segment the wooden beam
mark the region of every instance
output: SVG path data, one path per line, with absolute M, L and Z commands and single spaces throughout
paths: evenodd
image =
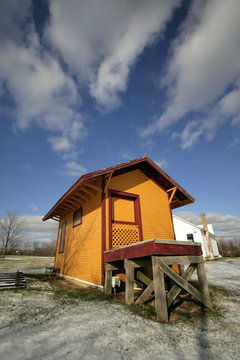
M 87 200 L 91 200 L 91 196 L 92 194 L 88 192 L 85 188 L 85 190 L 81 187 L 78 192 L 79 192 L 80 196 L 83 195 L 86 199 Z
M 85 186 L 86 186 L 98 192 L 102 192 L 102 189 L 99 187 L 93 184 L 85 182 L 84 185 Z
M 69 204 L 65 202 L 63 203 L 61 208 L 65 209 L 66 208 L 72 211 L 75 209 L 72 205 L 71 207 L 70 204 Z
M 109 266 L 111 264 L 105 264 L 105 278 L 104 291 L 105 295 L 111 295 L 112 291 L 112 271 Z
M 202 256 L 196 255 L 187 255 L 183 256 L 181 255 L 179 256 L 165 256 L 161 258 L 161 261 L 165 263 L 166 265 L 181 264 L 185 264 L 194 263 L 196 264 L 204 262 Z
M 125 299 L 125 303 L 129 305 L 134 303 L 134 268 L 130 263 L 129 265 L 128 260 L 125 259 L 124 262 L 124 266 L 126 274 L 126 284 Z
M 109 263 L 105 263 L 105 269 L 108 271 L 114 271 L 119 270 L 119 267 L 115 266 L 114 265 Z
M 169 277 L 182 288 L 186 290 L 188 292 L 199 301 L 205 305 L 207 307 L 211 309 L 212 308 L 211 304 L 206 296 L 199 291 L 198 290 L 179 275 L 167 265 L 163 262 L 161 261 L 159 257 L 155 257 L 155 261 L 158 265 L 157 266 L 158 270 L 159 270 L 164 273 Z
M 79 195 L 80 196 L 87 201 L 91 200 L 91 196 L 89 195 L 87 191 L 86 191 L 81 188 L 77 190 L 75 194 Z
M 85 203 L 88 199 L 85 197 L 83 196 L 85 195 L 79 195 L 79 193 L 74 193 L 74 197 L 78 198 L 79 199 Z
M 169 192 L 173 191 L 176 187 L 173 187 L 169 189 L 166 191 Z
M 59 213 L 61 215 L 65 216 L 69 213 L 66 211 L 64 211 L 61 207 L 60 209 L 56 209 L 55 213 Z
M 155 307 L 157 319 L 157 321 L 166 322 L 168 322 L 168 312 L 166 295 L 165 286 L 164 273 L 160 267 L 159 266 L 160 261 L 157 257 L 153 256 L 152 258 L 153 276 L 154 287 L 155 297 Z M 164 266 L 168 267 L 168 266 L 164 264 Z
M 68 200 L 64 202 L 72 208 L 75 209 L 79 207 L 79 203 L 73 203 L 72 201 Z
M 202 263 L 201 263 L 197 265 L 197 271 L 199 283 L 200 288 L 202 292 L 207 300 L 208 306 L 206 306 L 210 308 L 211 309 L 212 309 L 212 305 L 210 297 L 209 292 L 208 284 L 206 276 L 204 264 Z
M 104 192 L 105 194 L 109 186 L 112 176 L 114 172 L 115 171 L 111 171 L 111 173 L 110 173 L 108 178 L 104 189 Z
M 73 206 L 79 206 L 79 202 L 73 199 L 69 199 L 65 202 L 75 205 Z
M 152 281 L 148 286 L 142 293 L 135 302 L 135 304 L 139 304 L 140 305 L 142 304 L 147 300 L 154 290 L 154 282 Z
M 168 293 L 167 298 L 168 307 L 170 306 L 180 292 L 181 292 L 182 288 L 175 284 L 170 290 Z M 186 269 L 182 275 L 182 278 L 188 281 L 196 269 L 196 264 L 190 264 L 188 268 Z
M 150 278 L 140 271 L 137 271 L 136 275 L 139 280 L 147 286 L 149 286 L 149 285 L 152 281 Z
M 168 201 L 169 204 L 171 204 L 173 198 L 177 189 L 175 186 L 172 190 L 171 196 L 170 197 Z

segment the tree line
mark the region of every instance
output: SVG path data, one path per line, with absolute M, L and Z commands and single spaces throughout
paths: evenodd
M 5 255 L 12 255 L 17 254 L 39 256 L 55 256 L 56 244 L 56 239 L 49 242 L 37 241 L 29 241 L 23 238 L 26 230 L 26 224 L 23 219 L 19 216 L 11 212 L 7 212 L 6 216 L 0 219 L 0 248 L 1 254 L 0 256 L 5 257 Z
M 240 255 L 240 239 L 229 239 L 221 238 L 217 240 L 218 244 L 219 251 L 222 257 L 239 257 Z
M 19 216 L 11 212 L 7 212 L 6 216 L 0 220 L 0 239 L 1 253 L 3 258 L 8 254 L 14 255 L 16 253 L 25 255 L 42 256 L 55 256 L 56 244 L 56 239 L 49 242 L 33 241 L 28 241 L 24 238 L 24 234 L 26 229 L 26 225 L 23 219 Z M 219 238 L 217 240 L 220 254 L 224 257 L 236 257 L 240 256 L 240 239 L 231 239 Z

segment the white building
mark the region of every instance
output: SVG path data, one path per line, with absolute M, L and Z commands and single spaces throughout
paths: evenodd
M 175 215 L 173 215 L 173 223 L 175 232 L 176 240 L 180 240 L 200 242 L 202 245 L 202 249 L 203 255 L 205 258 L 209 257 L 209 251 L 207 246 L 207 242 L 205 232 L 202 225 L 196 225 L 186 220 Z M 213 227 L 211 224 L 207 224 L 208 228 L 214 257 L 218 257 L 220 256 L 216 239 L 215 238 Z

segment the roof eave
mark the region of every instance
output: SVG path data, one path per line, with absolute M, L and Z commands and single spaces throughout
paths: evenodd
M 162 175 L 170 182 L 171 186 L 176 186 L 178 190 L 184 195 L 185 199 L 171 206 L 173 210 L 174 209 L 184 205 L 190 204 L 194 202 L 194 198 L 189 194 L 178 184 L 167 174 L 156 164 L 150 159 L 146 155 L 145 157 L 136 159 L 131 161 L 114 166 L 86 174 L 80 177 L 69 189 L 57 202 L 51 209 L 43 218 L 42 220 L 45 221 L 53 217 L 61 204 L 66 200 L 67 200 L 70 195 L 87 180 L 95 178 L 112 172 L 112 171 L 116 172 L 117 170 L 126 169 L 140 163 L 144 163 L 145 162 L 151 165 L 158 173 Z

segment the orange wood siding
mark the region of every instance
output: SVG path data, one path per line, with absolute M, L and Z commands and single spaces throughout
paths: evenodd
M 130 200 L 125 199 L 121 199 L 113 197 L 112 200 L 112 209 L 113 209 L 112 213 L 113 217 L 112 215 L 113 220 L 122 221 L 134 222 L 135 221 L 134 212 L 134 202 Z
M 171 211 L 168 202 L 168 195 L 165 190 L 160 187 L 139 170 L 135 170 L 112 178 L 109 187 L 109 189 L 138 194 L 140 197 L 140 205 L 142 222 L 143 240 L 146 240 L 154 238 L 167 239 L 174 239 L 174 234 L 171 215 Z M 107 234 L 106 245 L 108 249 L 108 225 L 107 228 Z M 107 215 L 109 211 L 107 208 Z M 107 224 L 108 222 L 108 216 L 107 218 Z
M 57 249 L 55 262 L 55 266 L 60 268 L 60 273 L 65 275 L 96 284 L 101 284 L 101 193 L 99 192 L 82 206 L 83 210 L 82 224 L 81 224 L 73 228 L 73 212 L 68 215 L 66 219 L 67 224 L 66 231 L 64 249 L 63 253 L 59 253 L 61 230 L 59 231 Z

